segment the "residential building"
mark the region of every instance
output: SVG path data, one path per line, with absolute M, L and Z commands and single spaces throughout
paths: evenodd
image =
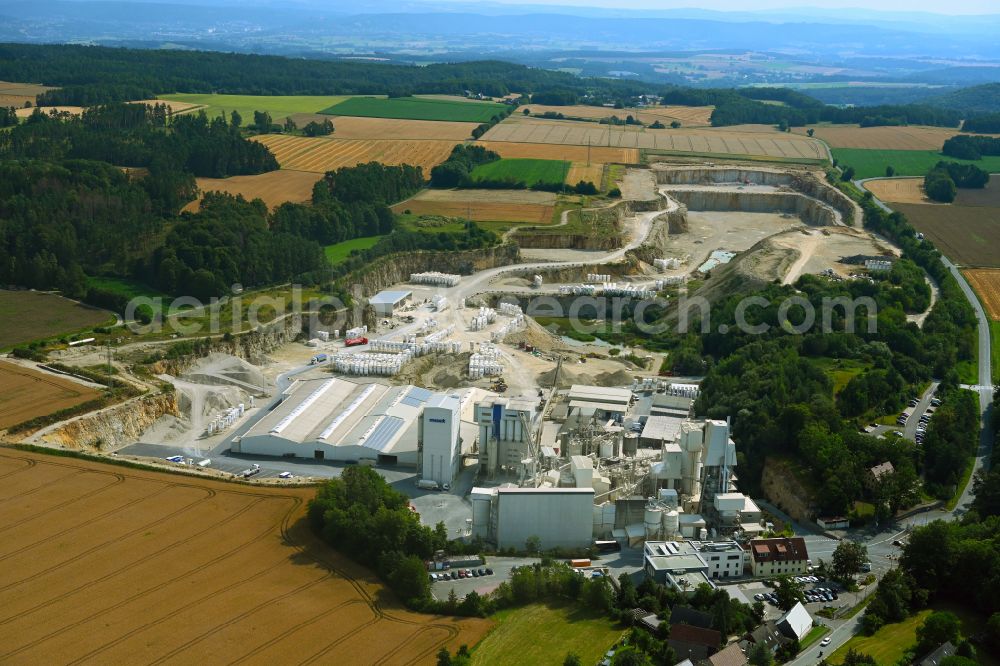
M 694 661 L 704 660 L 717 651 L 723 638 L 718 630 L 706 629 L 683 624 L 671 624 L 667 642 L 674 650 L 677 657 L 690 659 Z
M 956 655 L 956 647 L 950 642 L 946 642 L 933 651 L 915 662 L 915 666 L 939 666 L 945 658 Z
M 797 575 L 806 573 L 808 566 L 808 553 L 804 539 L 800 537 L 786 538 L 755 539 L 748 542 L 745 548 L 749 555 L 749 562 L 752 575 L 756 577 L 766 577 L 780 575 Z
M 882 481 L 891 475 L 894 471 L 893 465 L 887 461 L 871 468 L 865 473 L 864 484 L 867 490 L 874 491 Z
M 747 657 L 738 644 L 733 643 L 717 653 L 707 658 L 706 666 L 745 666 L 749 663 Z
M 781 645 L 786 640 L 777 627 L 777 623 L 772 620 L 768 620 L 761 624 L 750 633 L 747 638 L 747 642 L 751 645 L 762 645 L 772 653 L 776 652 Z
M 776 624 L 778 630 L 788 638 L 801 641 L 811 630 L 813 626 L 813 620 L 803 604 L 799 602 L 781 617 Z

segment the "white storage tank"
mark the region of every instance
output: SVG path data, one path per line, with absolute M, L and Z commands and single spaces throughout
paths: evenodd
M 679 513 L 675 510 L 671 510 L 663 513 L 663 522 L 664 538 L 669 539 L 675 538 L 680 533 L 679 518 Z
M 708 530 L 705 528 L 700 528 L 699 531 L 699 540 L 703 541 L 707 541 L 708 537 Z
M 660 532 L 663 520 L 663 510 L 654 506 L 650 506 L 646 508 L 644 515 L 644 523 L 647 539 L 654 539 L 658 537 Z

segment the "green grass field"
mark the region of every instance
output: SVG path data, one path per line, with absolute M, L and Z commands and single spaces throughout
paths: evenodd
M 475 648 L 472 654 L 472 664 L 487 666 L 519 666 L 523 664 L 561 664 L 567 653 L 572 652 L 579 656 L 583 664 L 596 664 L 605 652 L 617 641 L 624 631 L 624 627 L 615 625 L 602 615 L 571 605 L 552 605 L 534 604 L 522 608 L 502 611 L 491 618 L 497 625 Z
M 916 644 L 916 630 L 932 611 L 925 610 L 901 622 L 884 626 L 871 636 L 855 636 L 834 652 L 829 659 L 830 664 L 841 664 L 848 651 L 852 649 L 873 656 L 878 664 L 895 664 L 908 648 Z
M 330 115 L 441 121 L 488 122 L 491 118 L 509 107 L 497 103 L 455 101 L 409 97 L 401 98 L 353 97 L 317 112 Z
M 991 335 L 992 375 L 995 381 L 1000 377 L 1000 321 L 990 321 L 990 327 Z
M 819 358 L 814 360 L 814 364 L 821 368 L 830 378 L 833 383 L 833 393 L 835 397 L 847 384 L 850 380 L 872 365 L 849 359 Z M 892 417 L 894 422 L 895 416 Z
M 114 324 L 115 317 L 108 312 L 80 305 L 55 295 L 31 291 L 14 291 L 0 290 L 0 351 L 23 343 L 85 331 L 95 326 Z
M 363 250 L 371 248 L 384 236 L 378 235 L 379 236 L 362 237 L 327 246 L 325 246 L 325 254 L 331 265 L 335 265 L 345 260 L 353 250 Z
M 162 297 L 169 300 L 167 296 L 161 292 L 140 283 L 134 281 L 108 277 L 88 277 L 87 281 L 88 287 L 94 288 L 124 296 L 128 298 L 147 297 L 151 298 Z
M 268 111 L 274 121 L 278 121 L 293 113 L 317 113 L 349 98 L 342 96 L 265 96 L 243 95 L 189 94 L 168 94 L 158 96 L 159 99 L 203 105 L 207 114 L 212 118 L 224 112 L 228 115 L 234 110 L 238 111 L 242 117 L 244 125 L 253 123 L 253 111 Z
M 833 148 L 831 152 L 841 167 L 853 166 L 856 171 L 856 179 L 884 177 L 887 166 L 894 166 L 896 176 L 925 176 L 937 162 L 943 160 L 975 165 L 992 173 L 1000 172 L 1000 156 L 988 156 L 978 161 L 961 160 L 945 156 L 938 152 L 932 151 L 860 149 Z
M 520 182 L 529 187 L 539 182 L 552 185 L 559 185 L 564 183 L 570 167 L 569 161 L 514 158 L 512 159 L 503 159 L 478 166 L 471 173 L 472 181 L 481 181 L 486 180 Z

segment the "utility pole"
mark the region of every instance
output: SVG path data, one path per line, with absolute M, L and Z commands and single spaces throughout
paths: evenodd
M 107 373 L 110 380 L 112 373 L 112 355 L 111 342 L 110 338 L 106 341 L 107 349 Z

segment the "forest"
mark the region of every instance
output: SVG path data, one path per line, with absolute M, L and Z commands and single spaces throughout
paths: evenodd
M 954 158 L 970 160 L 978 160 L 985 156 L 991 156 L 1000 155 L 1000 138 L 981 136 L 960 135 L 947 139 L 944 143 L 942 149 L 943 154 Z

